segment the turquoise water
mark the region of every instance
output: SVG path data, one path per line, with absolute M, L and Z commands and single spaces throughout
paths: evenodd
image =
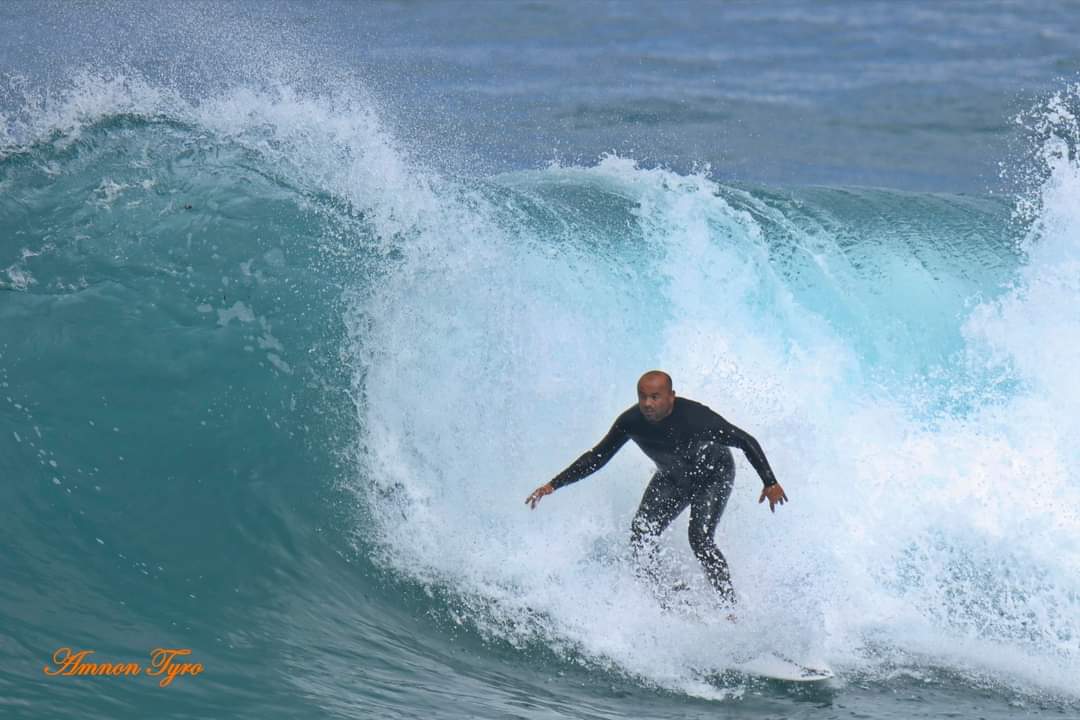
M 1065 30 L 1078 24 L 1069 7 L 824 5 L 811 14 L 799 5 L 706 7 L 498 5 L 13 5 L 0 9 L 0 538 L 0 701 L 4 717 L 581 717 L 1080 717 L 1080 456 L 1077 451 L 1080 225 L 1076 61 Z M 740 457 L 735 494 L 717 532 L 744 606 L 738 625 L 662 612 L 625 562 L 628 525 L 651 467 L 630 447 L 597 475 L 525 510 L 523 497 L 599 439 L 648 367 L 668 369 L 679 393 L 705 402 L 759 438 L 792 501 L 772 517 L 758 505 L 753 470 Z M 148 664 L 153 647 L 188 648 L 205 670 L 160 688 L 155 677 L 49 677 L 41 670 L 60 647 L 94 650 L 97 660 Z M 762 647 L 829 664 L 836 680 L 800 686 L 719 672 Z M 685 538 L 685 517 L 664 540 L 666 560 L 708 604 Z

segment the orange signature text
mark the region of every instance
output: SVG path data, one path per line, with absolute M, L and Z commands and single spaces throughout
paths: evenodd
M 202 663 L 185 662 L 178 660 L 191 654 L 191 649 L 171 648 L 155 648 L 150 655 L 150 665 L 146 667 L 134 662 L 98 662 L 87 659 L 94 654 L 94 650 L 81 650 L 77 652 L 68 647 L 61 647 L 52 654 L 52 665 L 45 665 L 43 669 L 44 674 L 50 676 L 135 676 L 143 674 L 159 678 L 159 687 L 167 687 L 176 677 L 184 675 L 197 676 L 204 671 Z

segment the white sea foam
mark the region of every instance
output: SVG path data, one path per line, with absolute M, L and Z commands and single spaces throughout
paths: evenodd
M 596 236 L 577 243 L 571 224 L 557 237 L 538 237 L 513 211 L 448 187 L 396 198 L 412 219 L 411 246 L 374 293 L 358 298 L 352 325 L 358 359 L 357 392 L 376 529 L 383 560 L 418 580 L 451 587 L 478 627 L 516 643 L 536 638 L 660 685 L 710 696 L 696 670 L 728 663 L 752 647 L 783 647 L 854 671 L 894 673 L 897 666 L 938 666 L 1019 687 L 1040 687 L 1071 696 L 1080 662 L 1077 452 L 1074 448 L 1076 393 L 1069 371 L 1077 361 L 1077 172 L 1075 161 L 1060 155 L 1042 192 L 1042 208 L 1015 289 L 975 305 L 958 329 L 967 344 L 956 368 L 954 395 L 971 392 L 967 378 L 981 367 L 1003 365 L 1014 384 L 968 400 L 964 410 L 931 417 L 915 412 L 928 385 L 882 383 L 830 317 L 811 311 L 772 260 L 758 218 L 725 202 L 723 190 L 703 176 L 680 176 L 612 157 L 591 168 L 560 168 L 502 181 L 511 188 L 558 184 L 630 204 L 635 229 L 606 249 Z M 758 480 L 739 458 L 739 482 L 718 533 L 746 608 L 739 628 L 663 613 L 633 579 L 624 562 L 628 523 L 651 469 L 638 452 L 625 449 L 604 471 L 525 510 L 523 497 L 601 437 L 614 415 L 632 403 L 636 375 L 656 365 L 674 374 L 677 391 L 710 405 L 759 437 L 793 501 L 773 516 L 756 504 Z M 665 538 L 670 562 L 695 575 L 682 519 Z M 844 257 L 811 254 L 819 268 Z

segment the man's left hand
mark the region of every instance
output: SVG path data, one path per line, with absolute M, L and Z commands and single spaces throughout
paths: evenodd
M 783 505 L 788 499 L 782 487 L 778 482 L 772 485 L 764 487 L 759 498 L 759 504 L 768 499 L 770 511 L 775 513 L 775 508 L 777 504 Z

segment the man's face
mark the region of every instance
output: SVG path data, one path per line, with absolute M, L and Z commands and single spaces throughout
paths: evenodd
M 674 405 L 675 393 L 668 385 L 666 379 L 661 376 L 648 376 L 640 380 L 637 388 L 639 409 L 647 420 L 654 423 L 662 420 L 670 414 Z

